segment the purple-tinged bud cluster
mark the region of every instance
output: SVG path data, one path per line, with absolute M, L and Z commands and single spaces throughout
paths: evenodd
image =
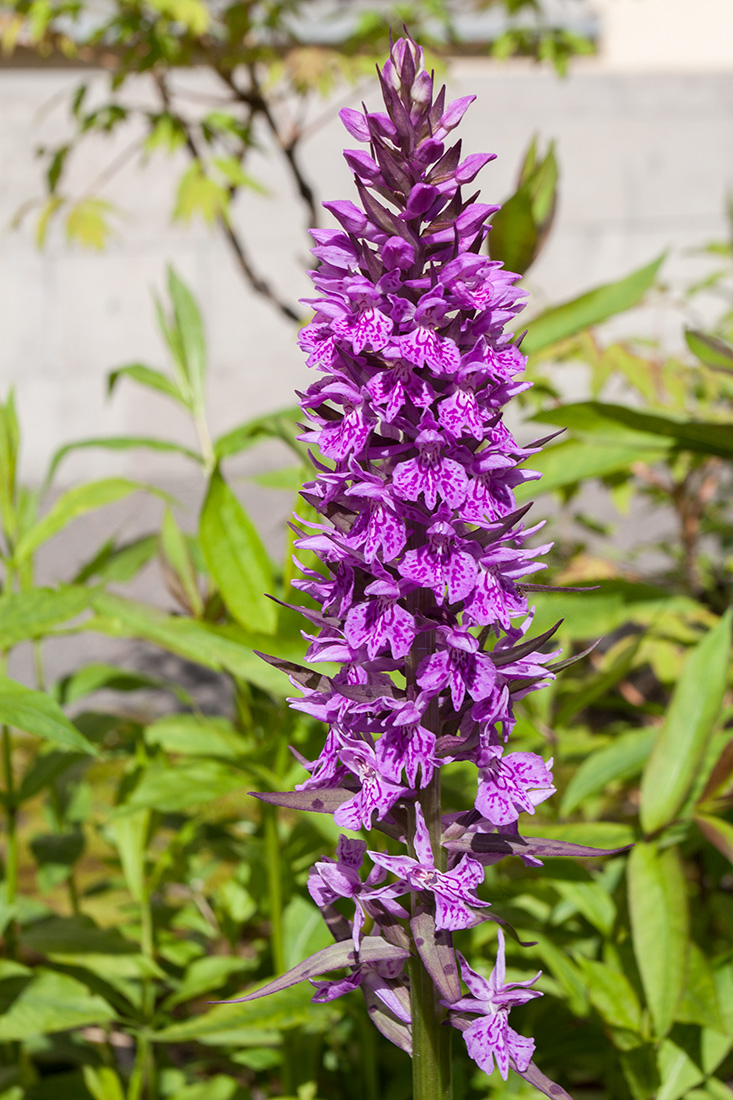
M 341 666 L 333 677 L 270 658 L 304 694 L 290 703 L 328 725 L 320 757 L 304 763 L 310 774 L 294 793 L 260 796 L 278 804 L 334 814 L 337 825 L 352 830 L 377 828 L 407 847 L 408 854 L 394 856 L 342 836 L 335 862 L 324 858 L 311 872 L 309 887 L 337 942 L 291 972 L 292 982 L 347 965 L 349 977 L 319 983 L 315 1000 L 329 1000 L 360 985 L 375 1023 L 395 1044 L 411 1051 L 407 956 L 419 955 L 453 1024 L 462 1030 L 470 1056 L 489 1074 L 495 1061 L 504 1078 L 510 1065 L 536 1083 L 543 1077 L 531 1062 L 534 1043 L 508 1027 L 509 1008 L 540 994 L 505 982 L 502 934 L 496 968 L 488 983 L 460 961 L 470 997 L 462 996 L 451 933 L 493 917 L 478 893 L 486 865 L 515 852 L 535 866 L 542 847 L 518 835 L 517 820 L 554 793 L 550 761 L 528 752 L 504 752 L 514 724 L 514 702 L 554 675 L 541 648 L 551 634 L 528 639 L 531 615 L 519 580 L 543 567 L 536 559 L 549 547 L 528 548 L 529 529 L 513 495 L 517 486 L 538 476 L 521 465 L 541 446 L 520 447 L 502 421 L 502 407 L 530 384 L 520 379 L 526 361 L 509 329 L 523 304 L 516 277 L 482 252 L 494 208 L 464 190 L 491 156 L 462 154 L 460 141 L 448 140 L 474 96 L 446 104 L 444 87 L 436 95 L 420 49 L 406 38 L 397 42 L 379 75 L 386 112 L 340 112 L 348 133 L 365 148 L 345 150 L 360 200 L 325 203 L 341 228 L 315 231 L 314 318 L 301 332 L 300 343 L 318 377 L 300 399 L 311 426 L 303 437 L 319 449 L 315 478 L 301 492 L 323 521 L 301 523 L 298 547 L 316 553 L 322 569 L 304 568 L 296 586 L 320 608 L 303 612 L 314 626 L 306 659 Z M 477 766 L 475 806 L 440 819 L 440 772 L 457 760 Z M 366 854 L 372 865 L 363 881 L 358 870 Z M 286 975 L 256 995 L 290 984 Z M 334 904 L 354 905 L 348 921 Z

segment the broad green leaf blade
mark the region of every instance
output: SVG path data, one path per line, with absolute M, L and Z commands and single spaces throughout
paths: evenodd
M 593 753 L 584 760 L 572 777 L 566 789 L 560 808 L 560 816 L 569 815 L 575 810 L 589 797 L 603 790 L 612 782 L 633 778 L 640 773 L 651 751 L 656 735 L 655 730 L 628 733 L 621 736 L 614 744 Z
M 122 478 L 113 477 L 86 483 L 65 492 L 52 506 L 50 510 L 23 535 L 16 546 L 14 558 L 16 564 L 20 564 L 27 560 L 39 546 L 60 531 L 75 519 L 89 512 L 123 499 L 136 491 L 145 490 L 159 493 L 148 486 Z
M 654 620 L 657 625 L 663 615 L 684 616 L 691 621 L 708 623 L 712 617 L 697 601 L 685 596 L 670 594 L 669 590 L 658 586 L 621 579 L 599 579 L 597 588 L 591 591 L 576 593 L 571 592 L 531 593 L 531 602 L 535 605 L 536 611 L 533 628 L 539 633 L 553 625 L 561 615 L 563 619 L 561 634 L 578 640 L 595 639 L 631 622 L 644 625 Z
M 121 1081 L 115 1070 L 106 1066 L 94 1067 L 85 1064 L 82 1069 L 84 1084 L 95 1100 L 126 1100 Z
M 677 848 L 671 847 L 661 850 L 654 844 L 639 841 L 632 850 L 627 867 L 629 907 L 634 952 L 652 1017 L 656 1036 L 660 1038 L 666 1035 L 671 1026 L 684 989 L 687 960 L 688 917 L 687 902 L 687 888 Z
M 109 373 L 107 381 L 108 393 L 112 393 L 120 378 L 129 377 L 140 384 L 172 398 L 181 404 L 185 409 L 189 407 L 185 397 L 172 379 L 162 372 L 142 364 L 135 363 L 118 368 Z
M 139 449 L 178 454 L 201 465 L 203 460 L 197 452 L 183 445 L 170 441 L 152 437 L 136 436 L 123 437 L 109 436 L 75 441 L 61 447 L 54 455 L 46 478 L 46 486 L 50 485 L 54 475 L 60 464 L 66 456 L 79 450 L 98 449 L 121 451 Z
M 601 961 L 581 958 L 580 962 L 586 977 L 588 993 L 591 1003 L 609 1025 L 637 1034 L 641 1032 L 642 1022 L 642 1012 L 636 993 L 625 975 L 619 970 Z
M 197 1013 L 189 1019 L 175 1022 L 151 1035 L 153 1042 L 174 1043 L 195 1041 L 215 1046 L 232 1044 L 239 1047 L 274 1045 L 281 1041 L 281 1032 L 305 1025 L 321 1030 L 329 1027 L 333 1012 L 326 1006 L 311 1003 L 312 988 L 303 985 L 275 993 L 262 1002 L 216 1005 L 207 1012 Z
M 226 718 L 214 716 L 201 716 L 190 714 L 165 716 L 146 727 L 145 740 L 150 745 L 159 745 L 167 751 L 187 756 L 217 757 L 227 759 L 235 759 L 244 755 L 249 743 Z
M 549 309 L 529 323 L 529 331 L 522 344 L 524 354 L 534 355 L 588 327 L 596 325 L 615 315 L 626 311 L 637 305 L 653 284 L 664 259 L 664 254 L 658 259 L 617 282 L 602 285 L 570 301 Z
M 703 758 L 708 740 L 718 717 L 728 681 L 733 613 L 729 610 L 718 623 L 689 654 L 669 705 L 664 724 L 659 732 L 642 777 L 640 820 L 645 833 L 653 833 L 672 821 L 683 803 Z
M 593 401 L 589 401 L 556 407 L 536 415 L 531 419 L 568 428 L 591 439 L 594 444 L 622 445 L 628 448 L 638 446 L 640 450 L 670 448 L 707 455 L 715 455 L 729 459 L 733 458 L 733 429 L 730 424 L 696 421 L 659 412 L 648 412 L 630 407 Z M 640 457 L 646 459 L 648 455 L 641 453 Z
M 197 304 L 191 291 L 177 274 L 173 267 L 168 267 L 168 287 L 179 337 L 179 345 L 182 353 L 183 363 L 191 389 L 194 407 L 203 410 L 204 400 L 204 388 L 206 372 L 206 348 L 203 322 Z
M 120 692 L 131 692 L 151 689 L 169 692 L 185 705 L 192 705 L 192 699 L 189 692 L 175 684 L 136 671 L 132 671 L 116 665 L 109 665 L 99 662 L 92 662 L 81 667 L 78 671 L 63 678 L 55 684 L 54 695 L 58 702 L 65 705 L 75 702 L 88 695 L 103 690 L 110 690 Z
M 0 651 L 7 651 L 20 642 L 40 638 L 52 631 L 54 627 L 74 619 L 89 605 L 90 591 L 82 586 L 65 586 L 57 589 L 35 588 L 0 596 Z
M 0 681 L 0 723 L 7 725 L 67 749 L 97 755 L 98 751 L 72 724 L 55 701 L 43 692 L 33 690 L 4 676 Z
M 230 613 L 245 628 L 266 633 L 274 632 L 277 622 L 277 607 L 265 594 L 274 592 L 274 580 L 268 556 L 250 519 L 233 493 L 223 480 L 219 471 L 214 470 L 200 518 L 200 543 L 210 572 Z
M 99 1025 L 114 1019 L 116 1014 L 109 1004 L 99 996 L 91 993 L 81 982 L 67 975 L 39 968 L 30 982 L 19 994 L 0 1018 L 0 1042 L 34 1040 L 37 1036 L 89 1025 Z
M 703 363 L 711 368 L 733 373 L 733 348 L 724 341 L 711 335 L 688 328 L 685 332 L 685 340 L 690 351 Z

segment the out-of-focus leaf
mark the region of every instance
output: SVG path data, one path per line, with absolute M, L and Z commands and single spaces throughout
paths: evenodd
M 169 1009 L 198 997 L 205 993 L 216 992 L 235 974 L 242 974 L 253 968 L 253 961 L 236 956 L 216 955 L 195 959 L 187 968 L 183 979 L 177 989 L 165 1002 L 165 1008 Z
M 332 943 L 332 937 L 320 911 L 312 902 L 299 895 L 295 895 L 284 909 L 283 918 L 284 963 L 287 968 L 295 966 L 304 958 L 322 949 Z
M 247 1100 L 248 1094 L 237 1082 L 234 1078 L 220 1074 L 216 1074 L 204 1080 L 187 1086 L 170 1094 L 169 1100 Z
M 173 571 L 173 578 L 178 582 L 173 595 L 183 597 L 183 601 L 198 618 L 204 613 L 204 602 L 199 589 L 196 571 L 187 540 L 177 524 L 171 510 L 166 508 L 163 519 L 160 536 L 160 546 L 165 567 Z
M 98 995 L 90 993 L 82 983 L 68 975 L 38 968 L 32 979 L 0 1017 L 0 1041 L 22 1041 L 51 1033 L 94 1024 L 99 1025 L 114 1019 L 116 1014 L 109 1004 Z
M 193 294 L 172 267 L 168 267 L 168 288 L 173 307 L 174 317 L 179 340 L 183 368 L 191 390 L 194 408 L 201 410 L 204 406 L 204 389 L 206 373 L 206 348 L 203 321 Z
M 194 216 L 199 216 L 208 224 L 213 224 L 218 218 L 227 218 L 229 203 L 227 189 L 209 177 L 199 162 L 195 161 L 184 173 L 179 182 L 173 216 L 184 222 L 190 222 Z
M 115 212 L 115 207 L 110 203 L 100 198 L 86 198 L 70 207 L 66 221 L 66 235 L 68 243 L 78 243 L 85 247 L 100 251 L 105 248 L 112 232 L 109 220 L 111 214 Z
M 587 757 L 573 774 L 564 794 L 559 813 L 564 816 L 573 812 L 589 797 L 606 788 L 610 783 L 633 778 L 640 773 L 650 753 L 657 734 L 655 730 L 642 730 L 622 735 L 612 745 L 598 750 Z
M 272 637 L 248 633 L 235 625 L 220 627 L 166 614 L 140 603 L 107 594 L 96 594 L 91 604 L 98 615 L 86 624 L 89 631 L 96 631 L 112 637 L 134 637 L 143 639 L 215 671 L 225 671 L 242 680 L 251 682 L 277 697 L 282 697 L 291 690 L 282 674 L 255 655 L 254 650 L 272 644 Z M 303 657 L 302 639 L 278 637 L 277 646 L 281 652 L 290 651 L 294 657 Z
M 660 850 L 657 845 L 639 841 L 632 850 L 627 867 L 630 917 L 634 952 L 657 1036 L 661 1038 L 667 1034 L 672 1024 L 684 989 L 687 960 L 688 917 L 686 882 L 677 850 L 673 846 Z
M 558 614 L 563 616 L 562 634 L 577 640 L 594 639 L 607 634 L 631 622 L 646 626 L 652 619 L 656 622 L 664 615 L 684 616 L 696 621 L 708 621 L 713 617 L 703 609 L 697 601 L 685 596 L 670 594 L 668 589 L 649 584 L 614 578 L 599 580 L 595 590 L 578 593 L 571 592 L 533 593 L 531 601 L 537 608 L 533 626 L 541 631 L 557 620 Z M 594 584 L 591 578 L 587 584 Z
M 50 465 L 46 484 L 50 482 L 62 460 L 68 455 L 80 450 L 97 449 L 120 451 L 141 449 L 167 453 L 176 453 L 199 464 L 203 463 L 201 457 L 196 451 L 175 442 L 151 437 L 135 436 L 123 437 L 107 436 L 75 441 L 65 445 L 58 449 L 54 456 Z
M 254 418 L 231 430 L 217 439 L 214 446 L 216 457 L 222 459 L 246 450 L 263 439 L 273 438 L 281 440 L 305 462 L 309 461 L 306 447 L 296 437 L 301 433 L 297 423 L 304 417 L 299 407 L 295 406 L 274 413 Z
M 83 853 L 85 844 L 83 833 L 78 829 L 72 832 L 36 835 L 31 841 L 29 846 L 38 866 L 38 882 L 42 893 L 48 892 L 67 879 L 74 865 Z
M 619 1051 L 619 1060 L 625 1080 L 631 1094 L 632 1100 L 649 1100 L 649 1096 L 655 1096 L 659 1083 L 659 1075 L 656 1062 L 655 1051 L 649 1043 L 626 1050 Z
M 560 923 L 560 911 L 565 916 L 565 907 L 569 912 L 578 912 L 605 936 L 609 936 L 616 917 L 616 906 L 612 897 L 585 869 L 575 864 L 563 864 L 562 868 L 553 874 L 551 884 L 566 904 L 553 916 L 554 923 Z
M 4 405 L 0 403 L 0 516 L 4 530 L 14 537 L 16 523 L 15 506 L 16 484 L 16 473 L 20 443 L 20 431 L 15 406 L 14 396 L 12 389 Z
M 116 369 L 109 373 L 107 380 L 108 393 L 112 393 L 119 379 L 127 376 L 142 385 L 172 398 L 185 407 L 189 407 L 186 398 L 174 381 L 162 372 L 142 364 L 135 363 L 126 365 Z
M 598 671 L 586 679 L 580 690 L 573 691 L 568 699 L 564 699 L 557 711 L 555 720 L 559 726 L 567 726 L 573 718 L 592 703 L 600 699 L 626 677 L 634 665 L 640 646 L 641 639 L 632 637 L 621 642 L 604 655 L 602 664 Z
M 729 611 L 689 654 L 667 710 L 664 724 L 659 732 L 642 777 L 641 790 L 641 826 L 648 833 L 654 832 L 672 820 L 683 803 L 699 767 L 722 704 L 728 678 L 733 614 Z
M 98 755 L 98 751 L 76 728 L 66 717 L 57 703 L 49 696 L 42 692 L 30 689 L 21 684 L 6 677 L 0 677 L 0 722 L 67 749 Z
M 247 742 L 228 720 L 220 717 L 187 715 L 169 715 L 146 727 L 145 736 L 146 742 L 151 745 L 159 745 L 169 752 L 198 756 L 212 756 L 225 758 L 235 758 L 242 755 L 246 748 Z
M 118 817 L 111 825 L 112 838 L 117 849 L 127 887 L 135 901 L 142 903 L 145 896 L 145 870 L 147 843 L 150 825 L 150 809 L 139 809 L 134 812 Z
M 663 1042 L 658 1053 L 658 1068 L 661 1083 L 655 1100 L 677 1100 L 687 1094 L 689 1090 L 704 1079 L 705 1074 L 693 1059 L 688 1051 L 670 1038 Z
M 702 950 L 694 941 L 689 941 L 684 993 L 677 1008 L 676 1020 L 725 1033 L 726 1027 L 719 1005 L 714 972 Z
M 268 556 L 250 518 L 216 469 L 212 475 L 200 521 L 200 542 L 208 566 L 229 611 L 245 628 L 272 634 L 277 624 L 277 606 L 265 595 L 274 591 L 274 580 Z
M 551 227 L 556 204 L 558 169 L 552 142 L 546 155 L 540 162 L 537 158 L 537 138 L 534 137 L 526 154 L 520 174 L 517 191 L 505 201 L 492 219 L 491 231 L 488 243 L 491 258 L 502 261 L 507 270 L 524 274 L 540 253 Z
M 141 483 L 114 477 L 86 483 L 65 492 L 57 499 L 48 512 L 27 531 L 19 540 L 15 550 L 14 559 L 20 565 L 42 544 L 60 531 L 75 519 L 92 511 L 123 499 L 134 492 L 143 490 L 165 496 L 159 491 Z
M 190 703 L 191 697 L 187 691 L 177 685 L 134 671 L 127 670 L 118 666 L 94 662 L 83 666 L 78 671 L 64 678 L 56 684 L 54 694 L 58 702 L 65 705 L 79 700 L 92 693 L 102 690 L 129 692 L 141 690 L 163 690 L 171 693 L 181 702 L 185 704 Z
M 729 861 L 733 864 L 733 824 L 722 818 L 709 814 L 696 813 L 694 820 L 698 827 L 707 840 L 717 848 Z
M 642 1031 L 642 1013 L 638 998 L 631 984 L 622 972 L 603 962 L 584 958 L 580 960 L 587 982 L 588 993 L 591 1003 L 609 1025 L 638 1034 Z
M 542 478 L 539 486 L 533 481 L 526 482 L 517 488 L 516 497 L 520 504 L 532 499 L 539 492 L 555 491 L 573 485 L 583 483 L 592 478 L 600 478 L 626 470 L 630 471 L 633 464 L 641 459 L 649 463 L 659 461 L 669 449 L 667 441 L 655 440 L 645 444 L 643 448 L 638 445 L 608 445 L 596 443 L 592 436 L 581 439 L 568 439 L 547 448 L 531 458 L 531 469 L 541 472 Z
M 600 443 L 633 447 L 635 443 L 634 435 L 639 435 L 640 451 L 643 445 L 660 447 L 666 439 L 668 447 L 708 455 L 714 455 L 729 459 L 733 456 L 733 432 L 730 425 L 717 422 L 703 422 L 656 411 L 650 412 L 630 407 L 595 401 L 588 401 L 564 405 L 537 413 L 532 419 L 545 423 L 558 425 L 588 436 Z M 647 457 L 640 452 L 640 458 Z
M 685 332 L 685 340 L 690 351 L 703 363 L 711 368 L 733 373 L 733 347 L 717 337 L 695 330 L 687 328 Z
M 90 1065 L 84 1065 L 82 1071 L 85 1085 L 95 1100 L 126 1100 L 122 1084 L 115 1070 L 110 1067 L 104 1066 L 94 1067 Z
M 527 354 L 536 354 L 561 341 L 589 327 L 600 323 L 637 305 L 654 283 L 657 274 L 664 259 L 664 254 L 658 259 L 616 282 L 603 285 L 576 298 L 546 311 L 530 322 L 529 331 L 522 345 L 522 350 Z
M 180 761 L 174 769 L 167 763 L 152 763 L 147 766 L 140 781 L 122 806 L 117 811 L 122 820 L 129 811 L 144 807 L 165 812 L 176 812 L 221 798 L 247 786 L 247 780 L 243 774 L 222 763 L 206 760 L 198 760 L 194 762 Z
M 209 1045 L 231 1044 L 243 1047 L 277 1044 L 281 1038 L 280 1033 L 305 1024 L 318 1027 L 319 1019 L 324 1027 L 332 1015 L 327 1006 L 315 1006 L 311 1003 L 312 987 L 300 986 L 295 988 L 285 989 L 261 1002 L 216 1005 L 210 1010 L 183 1021 L 174 1023 L 154 1033 L 151 1038 L 156 1042 L 172 1043 L 196 1041 Z
M 156 554 L 158 541 L 156 536 L 150 535 L 118 545 L 113 538 L 106 541 L 89 561 L 85 563 L 74 578 L 74 583 L 83 584 L 94 577 L 101 582 L 114 583 L 125 583 L 137 575 L 140 571 Z
M 63 586 L 56 589 L 36 588 L 0 595 L 0 651 L 7 651 L 22 641 L 40 638 L 52 631 L 54 627 L 74 619 L 88 606 L 90 595 L 88 590 L 80 586 Z

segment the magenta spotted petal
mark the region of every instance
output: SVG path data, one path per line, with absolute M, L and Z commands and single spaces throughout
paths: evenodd
M 445 456 L 446 442 L 440 433 L 429 428 L 420 433 L 416 441 L 419 451 L 418 457 L 401 462 L 396 466 L 393 476 L 393 484 L 398 495 L 407 500 L 416 501 L 423 495 L 427 509 L 433 510 L 439 497 L 452 508 L 458 508 L 467 494 L 468 476 L 464 467 L 457 461 Z
M 504 749 L 499 746 L 484 750 L 479 759 L 479 777 L 476 807 L 486 820 L 497 826 L 507 825 L 517 820 L 521 812 L 534 813 L 535 807 L 552 795 L 555 791 L 551 769 L 552 759 L 546 763 L 536 753 L 518 752 L 502 756 Z

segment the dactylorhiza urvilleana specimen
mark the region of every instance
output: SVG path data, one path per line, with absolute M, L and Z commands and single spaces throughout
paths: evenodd
M 310 775 L 294 793 L 259 795 L 272 803 L 330 814 L 345 830 L 378 830 L 392 839 L 391 850 L 342 835 L 334 858 L 323 858 L 310 872 L 309 889 L 337 941 L 250 996 L 262 996 L 306 979 L 317 979 L 314 1000 L 324 1003 L 360 987 L 374 1022 L 387 1038 L 414 1057 L 415 1100 L 450 1097 L 450 1025 L 461 1031 L 469 1054 L 486 1073 L 514 1070 L 555 1098 L 566 1095 L 533 1065 L 534 1041 L 511 1028 L 509 1010 L 541 994 L 528 982 L 505 982 L 503 932 L 492 977 L 480 977 L 453 948 L 453 933 L 494 917 L 488 900 L 479 897 L 485 867 L 512 853 L 535 865 L 542 855 L 599 854 L 596 850 L 519 836 L 518 819 L 554 793 L 551 762 L 533 753 L 507 751 L 515 701 L 555 675 L 541 647 L 552 633 L 533 639 L 525 590 L 541 586 L 516 583 L 542 567 L 536 559 L 547 547 L 527 548 L 526 508 L 517 509 L 513 489 L 535 475 L 522 464 L 541 444 L 520 448 L 502 421 L 502 407 L 529 384 L 520 380 L 525 361 L 509 327 L 523 304 L 516 277 L 480 252 L 495 208 L 463 192 L 491 157 L 478 153 L 462 158 L 461 143 L 448 140 L 474 97 L 445 104 L 445 88 L 436 95 L 419 47 L 404 38 L 395 44 L 379 76 L 386 113 L 341 111 L 346 130 L 363 148 L 344 151 L 361 200 L 325 203 L 342 228 L 315 231 L 314 318 L 300 336 L 310 367 L 320 375 L 300 400 L 311 426 L 305 436 L 325 457 L 301 495 L 323 518 L 302 528 L 298 546 L 316 553 L 323 571 L 304 568 L 298 587 L 321 607 L 304 613 L 310 621 L 308 660 L 340 665 L 333 678 L 268 656 L 304 694 L 290 704 L 323 721 L 328 731 L 319 758 L 303 762 Z M 468 760 L 477 770 L 475 805 L 458 814 L 442 814 L 441 769 Z

